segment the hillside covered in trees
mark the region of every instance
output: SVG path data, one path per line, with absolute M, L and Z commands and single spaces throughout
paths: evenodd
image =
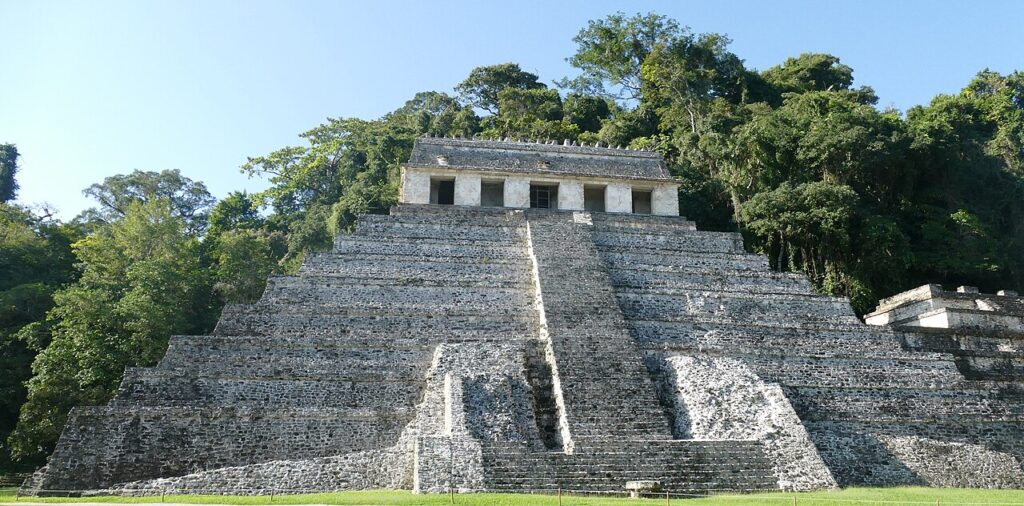
M 218 203 L 201 183 L 172 170 L 114 175 L 84 190 L 99 204 L 66 224 L 43 212 L 14 205 L 18 153 L 15 145 L 0 145 L 0 409 L 0 470 L 37 467 L 51 450 L 72 405 L 105 403 L 117 386 L 125 366 L 152 365 L 163 355 L 169 335 L 208 333 L 225 302 L 258 299 L 268 274 L 294 271 L 307 251 L 328 247 L 333 235 L 351 229 L 362 213 L 384 213 L 397 199 L 398 166 L 408 158 L 414 139 L 422 135 L 570 140 L 582 143 L 650 149 L 664 154 L 672 174 L 681 181 L 681 211 L 704 229 L 742 231 L 751 250 L 768 255 L 774 268 L 805 272 L 822 293 L 849 296 L 858 312 L 868 311 L 879 298 L 928 282 L 976 285 L 986 290 L 1024 288 L 1024 73 L 979 72 L 958 94 L 936 96 L 931 103 L 905 112 L 880 110 L 872 88 L 854 85 L 854 71 L 833 55 L 805 53 L 762 71 L 746 68 L 723 34 L 693 32 L 673 20 L 656 15 L 615 15 L 589 23 L 576 37 L 577 51 L 568 58 L 580 75 L 547 83 L 513 63 L 477 67 L 451 92 L 425 91 L 379 119 L 332 118 L 301 135 L 302 143 L 246 160 L 241 171 L 270 179 L 271 187 L 257 194 L 233 193 Z

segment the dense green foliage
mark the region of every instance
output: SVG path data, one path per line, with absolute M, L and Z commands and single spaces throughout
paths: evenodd
M 62 428 L 66 413 L 72 406 L 104 404 L 119 383 L 125 366 L 152 365 L 163 355 L 168 337 L 176 333 L 191 334 L 208 330 L 210 318 L 207 308 L 210 290 L 208 277 L 200 267 L 199 247 L 195 238 L 186 234 L 184 220 L 173 215 L 168 200 L 157 199 L 146 202 L 131 202 L 124 208 L 124 218 L 102 228 L 74 245 L 74 251 L 81 264 L 81 276 L 77 282 L 54 293 L 54 307 L 42 321 L 30 325 L 22 332 L 49 334 L 49 344 L 36 358 L 32 367 L 34 375 L 28 383 L 28 399 L 22 407 L 18 425 L 10 438 L 15 457 L 41 457 L 47 452 L 41 442 L 55 441 Z
M 551 87 L 513 62 L 477 67 L 449 93 L 425 91 L 378 119 L 332 118 L 300 135 L 301 143 L 247 159 L 242 172 L 269 179 L 270 187 L 256 194 L 233 193 L 216 204 L 204 186 L 173 170 L 112 176 L 84 191 L 100 204 L 64 225 L 7 204 L 0 206 L 0 362 L 9 373 L 0 378 L 0 467 L 8 467 L 7 451 L 26 465 L 38 464 L 52 447 L 72 405 L 106 403 L 126 366 L 151 365 L 163 355 L 169 335 L 209 331 L 223 303 L 258 300 L 268 275 L 295 271 L 307 251 L 329 247 L 334 235 L 351 230 L 362 213 L 383 213 L 397 201 L 399 169 L 419 135 L 559 140 L 660 151 L 681 186 L 680 206 L 703 229 L 743 231 L 752 250 L 768 255 L 774 268 L 805 272 L 822 293 L 849 296 L 858 312 L 868 311 L 879 298 L 924 283 L 973 284 L 986 290 L 1024 288 L 1024 73 L 981 72 L 962 90 L 905 112 L 879 110 L 873 89 L 854 85 L 854 70 L 832 55 L 806 52 L 763 71 L 748 69 L 723 34 L 697 33 L 663 16 L 616 14 L 591 22 L 576 35 L 577 51 L 567 59 L 580 73 Z M 0 202 L 10 201 L 16 193 L 17 149 L 0 144 Z
M 125 217 L 132 203 L 160 198 L 166 199 L 172 213 L 181 220 L 189 232 L 194 234 L 203 231 L 207 224 L 207 213 L 214 200 L 202 182 L 194 182 L 181 175 L 178 169 L 158 172 L 146 172 L 137 170 L 127 175 L 117 175 L 106 178 L 102 183 L 92 185 L 82 192 L 100 202 L 100 207 L 88 211 L 89 218 L 104 223 L 109 223 Z
M 13 200 L 16 196 L 18 186 L 16 181 L 17 163 L 19 154 L 15 145 L 11 144 L 0 144 L 0 203 L 5 203 Z
M 0 433 L 5 441 L 3 458 L 9 455 L 24 465 L 42 462 L 59 435 L 71 406 L 105 404 L 117 387 L 125 367 L 153 365 L 163 356 L 170 335 L 209 332 L 223 302 L 255 300 L 261 294 L 267 275 L 280 270 L 279 261 L 284 252 L 282 233 L 270 230 L 247 195 L 236 192 L 210 210 L 213 200 L 203 185 L 182 177 L 178 171 L 138 172 L 112 177 L 85 190 L 100 202 L 100 208 L 88 210 L 69 225 L 45 222 L 28 211 L 1 204 L 0 225 L 0 280 L 0 358 L 12 373 L 1 378 L 0 387 L 5 392 L 0 410 Z
M 13 467 L 6 439 L 15 426 L 20 408 L 27 395 L 25 383 L 32 376 L 31 365 L 37 353 L 48 345 L 49 340 L 28 334 L 20 335 L 19 329 L 43 318 L 52 305 L 52 294 L 61 285 L 74 279 L 73 256 L 70 244 L 80 237 L 80 231 L 74 227 L 41 220 L 26 210 L 0 203 L 0 372 L 0 444 L 0 470 Z

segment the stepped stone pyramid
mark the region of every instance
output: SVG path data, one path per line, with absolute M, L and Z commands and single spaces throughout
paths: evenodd
M 804 276 L 770 271 L 766 258 L 746 253 L 739 234 L 700 231 L 679 215 L 675 186 L 657 155 L 648 152 L 568 145 L 420 138 L 402 172 L 401 202 L 386 216 L 363 216 L 354 234 L 338 236 L 333 251 L 308 255 L 297 275 L 272 277 L 260 302 L 227 306 L 212 336 L 175 336 L 157 367 L 128 369 L 117 395 L 107 406 L 76 407 L 48 464 L 23 486 L 23 492 L 240 493 L 396 488 L 427 492 L 495 490 L 556 490 L 622 491 L 628 481 L 675 492 L 802 490 L 849 485 L 921 484 L 951 486 L 1024 487 L 1024 332 L 1010 325 L 988 330 L 909 327 L 906 322 L 935 308 L 910 294 L 887 301 L 863 324 L 845 300 L 815 294 Z M 1006 293 L 987 301 L 985 320 L 1006 323 L 1024 303 Z

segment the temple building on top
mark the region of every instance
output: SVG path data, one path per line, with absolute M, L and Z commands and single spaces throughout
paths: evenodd
M 665 167 L 660 154 L 646 151 L 591 147 L 564 144 L 432 138 L 417 139 L 409 162 L 402 166 L 400 203 L 543 209 L 679 216 L 678 186 Z

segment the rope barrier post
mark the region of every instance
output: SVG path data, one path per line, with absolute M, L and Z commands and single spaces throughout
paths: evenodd
M 15 498 L 15 502 L 18 502 L 20 498 L 20 488 L 18 488 L 17 490 L 16 488 Z
M 453 487 L 449 487 L 450 503 L 450 504 L 454 504 L 455 503 L 454 498 L 454 489 Z
M 165 496 L 166 490 L 162 488 L 161 489 L 161 502 L 162 504 L 165 500 Z
M 275 490 L 274 488 L 271 488 L 270 501 L 272 503 L 274 502 Z
M 561 487 L 559 487 L 557 492 L 558 502 L 558 506 L 562 506 L 562 491 Z
M 794 495 L 792 498 L 792 502 L 793 506 L 797 506 L 797 497 Z
M 669 506 L 671 505 L 670 493 L 667 490 L 665 494 L 666 500 L 666 505 Z

